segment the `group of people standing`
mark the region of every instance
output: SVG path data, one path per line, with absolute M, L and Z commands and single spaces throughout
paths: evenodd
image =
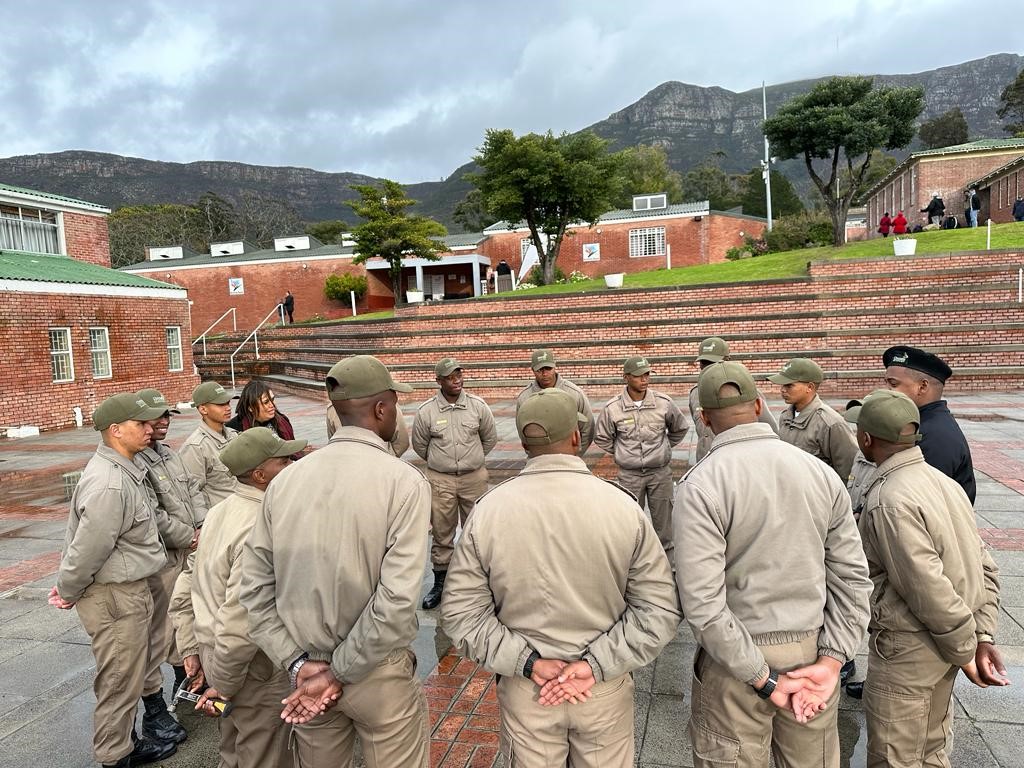
M 912 231 L 917 232 L 926 227 L 948 229 L 957 228 L 959 224 L 955 216 L 946 216 L 946 206 L 938 191 L 935 191 L 925 208 L 919 210 L 926 215 L 925 225 L 915 225 Z M 891 231 L 895 235 L 903 235 L 910 231 L 911 227 L 902 210 L 898 210 L 895 216 L 890 216 L 890 212 L 885 211 L 879 221 L 878 232 L 887 238 Z M 973 187 L 964 193 L 964 211 L 963 218 L 964 226 L 977 228 L 982 201 Z M 1024 205 L 1020 205 L 1022 217 L 1016 220 L 1024 220 Z M 1016 218 L 1016 205 L 1013 213 Z
M 625 360 L 622 391 L 595 416 L 583 390 L 560 374 L 552 350 L 536 349 L 529 360 L 534 379 L 516 399 L 516 429 L 528 461 L 521 473 L 489 490 L 486 457 L 498 443 L 494 418 L 486 402 L 466 391 L 462 364 L 447 355 L 433 369 L 438 392 L 418 408 L 410 434 L 397 398 L 412 391 L 373 356 L 357 355 L 338 362 L 327 375 L 329 443 L 312 453 L 274 408 L 272 392 L 249 393 L 236 434 L 230 427 L 230 395 L 212 381 L 192 393 L 202 421 L 178 456 L 162 443 L 172 411 L 155 391 L 111 397 L 93 415 L 103 441 L 76 488 L 53 605 L 78 608 L 97 658 L 95 757 L 105 765 L 134 765 L 166 756 L 185 735 L 163 705 L 159 665 L 171 652 L 154 606 L 173 620 L 181 678 L 202 697 L 196 708 L 216 715 L 215 702 L 232 701 L 233 716 L 220 722 L 224 766 L 350 765 L 357 736 L 369 767 L 427 766 L 429 751 L 427 705 L 410 646 L 418 631 L 416 608 L 440 608 L 441 625 L 459 651 L 497 675 L 502 750 L 510 766 L 632 766 L 634 755 L 633 671 L 655 659 L 685 618 L 699 646 L 692 668 L 690 734 L 696 766 L 751 765 L 839 766 L 837 703 L 843 666 L 848 671 L 867 631 L 870 662 L 862 688 L 868 724 L 868 765 L 949 764 L 952 683 L 960 669 L 980 687 L 1008 683 L 995 643 L 999 575 L 974 526 L 973 475 L 967 443 L 941 398 L 951 369 L 931 353 L 899 345 L 884 353 L 885 385 L 840 415 L 819 398 L 825 375 L 813 360 L 796 357 L 771 376 L 787 405 L 776 422 L 747 368 L 730 360 L 726 340 L 712 336 L 698 346 L 699 380 L 688 395 L 698 461 L 674 484 L 671 457 L 691 425 L 671 397 L 650 387 L 653 365 L 644 355 Z M 582 457 L 592 443 L 613 457 L 619 478 L 612 484 L 593 476 Z M 423 473 L 399 458 L 410 445 L 427 465 Z M 133 730 L 138 697 L 147 704 L 142 739 Z M 149 450 L 164 467 L 147 473 L 136 457 Z M 433 584 L 421 597 L 429 537 Z

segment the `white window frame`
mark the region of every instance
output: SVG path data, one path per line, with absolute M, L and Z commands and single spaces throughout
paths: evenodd
M 520 255 L 521 263 L 525 260 L 527 253 L 529 249 L 533 244 L 533 240 L 531 235 L 531 237 L 522 238 L 520 242 Z
M 93 326 L 88 329 L 89 333 L 90 353 L 92 368 L 92 374 L 94 379 L 108 379 L 112 378 L 112 363 L 109 336 L 109 329 L 105 326 Z M 106 373 L 97 372 L 97 360 L 105 360 L 106 366 Z M 102 347 L 96 344 L 97 338 L 93 336 L 97 332 L 102 332 Z
M 666 256 L 666 226 L 633 229 L 629 230 L 629 258 L 640 258 L 652 256 Z
M 15 239 L 5 242 L 0 239 L 0 247 L 26 252 L 62 255 L 65 251 L 62 216 L 55 212 L 44 209 L 4 203 L 0 205 L 4 210 L 0 211 L 0 217 L 9 224 L 3 228 Z M 50 232 L 54 237 L 54 250 L 40 250 L 30 246 L 26 234 L 26 227 L 35 228 L 42 232 Z M 48 217 L 53 216 L 53 221 L 43 220 L 44 214 Z M 0 237 L 4 237 L 1 230 Z
M 168 359 L 168 370 L 171 372 L 179 372 L 184 370 L 183 359 L 181 336 L 181 326 L 165 326 L 165 344 L 167 349 Z M 170 334 L 172 330 L 176 335 L 177 341 L 177 345 L 172 345 Z M 174 351 L 177 355 L 177 367 L 174 367 Z
M 633 204 L 632 209 L 635 211 L 660 210 L 668 207 L 667 198 L 667 194 L 661 193 L 648 195 L 638 195 L 633 197 Z
M 51 362 L 51 383 L 69 383 L 75 381 L 72 341 L 70 327 L 50 327 L 49 332 L 49 342 Z M 61 335 L 65 341 L 66 349 L 55 349 L 54 343 L 55 339 L 55 333 Z M 58 378 L 58 370 L 64 366 L 58 365 L 58 360 L 66 360 L 67 376 L 62 378 Z

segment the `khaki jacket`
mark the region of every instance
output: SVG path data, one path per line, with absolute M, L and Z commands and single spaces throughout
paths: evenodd
M 599 448 L 613 455 L 616 464 L 623 469 L 637 470 L 662 468 L 670 463 L 672 455 L 672 447 L 680 443 L 688 430 L 688 424 L 684 415 L 669 396 L 649 388 L 643 401 L 634 404 L 624 389 L 620 396 L 609 401 L 597 419 L 594 442 Z
M 155 493 L 157 504 L 166 514 L 175 531 L 173 535 L 164 539 L 167 549 L 188 548 L 196 528 L 202 526 L 207 512 L 206 501 L 199 487 L 199 482 L 185 467 L 179 455 L 163 443 L 156 443 L 155 447 L 147 448 L 137 456 L 147 468 L 147 481 Z
M 213 431 L 203 421 L 186 440 L 178 452 L 185 467 L 198 481 L 198 486 L 206 501 L 207 509 L 229 497 L 237 489 L 238 481 L 219 460 L 219 454 L 231 439 L 239 433 L 225 425 L 223 435 Z
M 673 516 L 676 574 L 684 613 L 699 644 L 737 679 L 751 684 L 769 669 L 757 645 L 795 641 L 817 631 L 819 653 L 845 661 L 855 656 L 866 630 L 871 586 L 865 556 L 851 510 L 849 493 L 837 475 L 814 457 L 780 440 L 767 424 L 755 423 L 736 426 L 716 436 L 708 455 L 694 466 L 677 485 Z
M 486 402 L 477 396 L 463 391 L 455 403 L 448 403 L 440 392 L 420 406 L 414 420 L 411 439 L 413 449 L 426 463 L 431 470 L 446 473 L 462 473 L 477 470 L 484 466 L 486 456 L 497 444 L 497 432 L 493 416 Z
M 650 662 L 675 635 L 681 618 L 669 563 L 650 521 L 627 491 L 593 476 L 577 456 L 551 455 L 530 458 L 521 474 L 496 487 L 479 499 L 460 539 L 445 582 L 441 625 L 460 652 L 500 675 L 520 675 L 530 653 L 535 650 L 544 658 L 589 661 L 598 680 L 610 680 Z
M 58 595 L 70 602 L 76 602 L 92 583 L 126 583 L 143 579 L 163 569 L 167 562 L 167 553 L 161 541 L 158 526 L 158 512 L 145 486 L 146 471 L 140 463 L 130 461 L 105 445 L 100 445 L 86 466 L 72 495 L 63 553 L 57 579 Z
M 709 452 L 712 443 L 715 436 L 710 427 L 704 424 L 700 417 L 701 408 L 699 404 L 698 387 L 693 387 L 689 393 L 688 403 L 690 415 L 693 422 L 697 438 L 695 449 L 695 460 L 698 461 Z M 774 432 L 778 433 L 778 423 L 769 408 L 767 402 L 762 393 L 758 392 L 758 397 L 761 402 L 761 411 L 758 422 L 768 424 Z
M 588 398 L 581 388 L 559 374 L 556 378 L 555 386 L 571 395 L 576 399 L 578 412 L 585 416 L 585 422 L 580 425 L 581 440 L 579 452 L 582 456 L 594 441 L 595 418 Z M 542 390 L 534 380 L 516 396 L 516 412 L 528 398 Z
M 873 479 L 876 465 L 866 459 L 858 449 L 847 485 L 850 494 L 852 507 L 855 518 L 859 520 L 866 500 L 867 491 Z
M 282 471 L 267 490 L 261 512 L 246 543 L 242 563 L 241 603 L 249 612 L 250 636 L 276 665 L 284 669 L 305 651 L 314 659 L 330 660 L 334 675 L 345 684 L 361 680 L 393 651 L 410 646 L 418 631 L 417 613 L 426 558 L 431 499 L 430 486 L 418 469 L 390 455 L 385 442 L 368 430 L 347 425 L 339 430 L 328 444 Z
M 410 440 L 409 431 L 403 415 L 399 411 L 396 433 L 388 445 L 391 453 L 400 458 L 410 447 Z M 328 404 L 326 419 L 328 440 L 342 427 L 341 422 L 333 406 Z
M 203 667 L 209 684 L 225 695 L 233 696 L 244 685 L 249 665 L 260 649 L 249 637 L 248 614 L 239 601 L 241 578 L 241 559 L 245 540 L 261 510 L 264 491 L 240 483 L 237 493 L 212 508 L 190 568 L 178 577 L 170 603 L 170 614 L 176 629 L 176 641 L 182 657 L 197 654 L 203 646 Z
M 779 436 L 785 441 L 820 459 L 833 468 L 845 483 L 849 478 L 857 450 L 856 439 L 842 416 L 816 396 L 797 418 L 791 405 L 779 417 Z
M 999 601 L 998 569 L 978 535 L 972 505 L 959 484 L 925 462 L 919 447 L 915 446 L 892 456 L 879 465 L 868 491 L 860 526 L 874 587 L 872 597 L 871 630 L 928 631 L 944 661 L 960 667 L 974 658 L 978 635 L 995 636 Z

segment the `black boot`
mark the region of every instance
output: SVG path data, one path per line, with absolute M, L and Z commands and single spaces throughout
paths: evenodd
M 839 677 L 841 686 L 846 684 L 850 677 L 855 673 L 856 669 L 855 660 L 852 659 L 842 665 Z
M 165 759 L 176 752 L 177 746 L 174 742 L 158 742 L 143 738 L 139 739 L 133 729 L 132 735 L 133 751 L 113 764 L 104 764 L 102 768 L 130 768 L 134 766 L 147 764 Z
M 864 683 L 863 681 L 852 681 L 847 683 L 845 689 L 848 696 L 857 699 L 861 699 L 863 695 Z
M 440 603 L 442 598 L 443 588 L 447 572 L 446 570 L 434 570 L 434 583 L 431 589 L 424 598 L 421 605 L 423 609 L 427 610 L 436 608 Z
M 187 732 L 169 713 L 161 690 L 153 694 L 143 697 L 145 712 L 142 719 L 142 730 L 143 736 L 154 741 L 161 742 L 182 743 L 187 737 Z
M 174 683 L 172 691 L 172 696 L 176 693 L 186 678 L 187 677 L 184 665 L 177 666 L 171 665 L 174 672 Z

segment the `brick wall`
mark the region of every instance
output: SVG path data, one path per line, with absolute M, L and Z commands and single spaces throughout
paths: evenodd
M 0 358 L 7 361 L 4 386 L 0 394 L 0 422 L 3 426 L 34 425 L 46 430 L 74 426 L 73 406 L 81 407 L 88 424 L 97 405 L 112 394 L 152 387 L 160 389 L 170 402 L 187 401 L 198 380 L 193 371 L 187 301 L 170 299 L 11 293 L 0 294 Z M 52 383 L 49 328 L 70 327 L 75 381 L 67 383 Z M 93 378 L 89 326 L 107 326 L 111 353 L 112 378 Z M 183 371 L 168 371 L 165 326 L 181 326 Z
M 106 214 L 62 213 L 67 255 L 79 260 L 107 267 L 111 266 L 109 251 L 109 234 Z
M 978 190 L 978 194 L 982 196 L 982 209 L 979 216 L 979 223 L 987 218 L 991 218 L 994 223 L 1006 223 L 1014 221 L 1012 210 L 1018 195 L 1024 195 L 1024 167 L 1018 165 L 995 177 L 987 183 L 985 187 Z

